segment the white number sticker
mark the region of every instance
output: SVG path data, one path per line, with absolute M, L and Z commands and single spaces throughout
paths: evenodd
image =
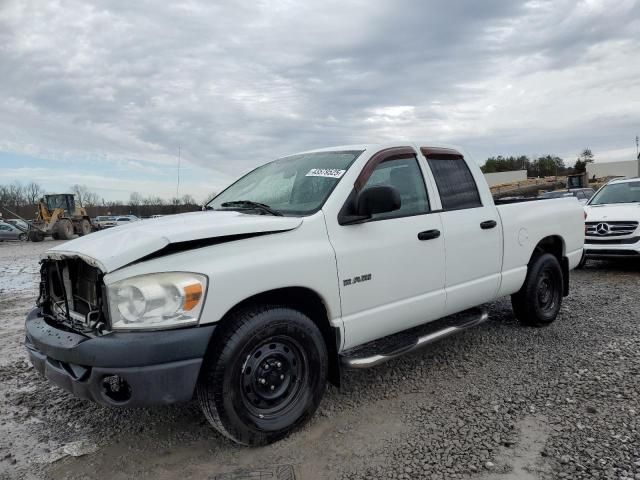
M 342 177 L 346 170 L 336 169 L 312 169 L 305 175 L 309 177 L 314 176 L 319 177 L 338 178 Z

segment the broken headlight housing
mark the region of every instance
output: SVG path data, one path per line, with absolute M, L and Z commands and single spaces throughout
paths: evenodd
M 111 324 L 111 328 L 115 330 L 146 329 L 155 329 L 172 328 L 197 324 L 203 307 L 207 286 L 207 277 L 199 274 L 184 272 L 172 272 L 148 274 L 132 277 L 119 281 L 107 286 Z

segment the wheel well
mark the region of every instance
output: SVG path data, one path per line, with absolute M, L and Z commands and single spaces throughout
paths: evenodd
M 338 355 L 338 344 L 340 337 L 340 331 L 330 324 L 326 307 L 321 297 L 313 290 L 303 287 L 286 287 L 260 293 L 243 300 L 228 311 L 219 323 L 224 326 L 226 320 L 230 318 L 234 312 L 255 305 L 280 305 L 289 307 L 299 311 L 307 316 L 317 325 L 323 336 L 329 357 L 329 381 L 336 386 L 340 387 L 340 363 Z
M 558 260 L 562 269 L 563 285 L 563 295 L 567 296 L 569 292 L 569 269 L 568 260 L 564 254 L 565 246 L 562 237 L 555 235 L 543 238 L 536 246 L 529 262 L 529 264 L 538 256 L 544 253 L 549 253 L 555 256 Z

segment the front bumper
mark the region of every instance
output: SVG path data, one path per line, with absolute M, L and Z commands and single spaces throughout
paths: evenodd
M 586 258 L 640 258 L 640 236 L 634 236 L 636 237 L 618 239 L 614 238 L 596 238 L 586 237 L 584 246 Z
M 40 310 L 36 307 L 27 315 L 25 345 L 31 362 L 37 371 L 53 383 L 80 398 L 87 399 L 109 406 L 135 407 L 188 401 L 192 398 L 202 362 L 215 326 L 211 325 L 181 329 L 149 332 L 117 332 L 93 338 L 59 328 L 48 323 L 40 314 Z

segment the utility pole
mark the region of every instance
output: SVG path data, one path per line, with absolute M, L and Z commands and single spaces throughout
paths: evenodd
M 181 153 L 181 146 L 179 143 L 178 150 L 178 161 L 177 178 L 176 197 L 177 200 L 179 197 L 180 176 Z
M 636 144 L 636 156 L 638 164 L 638 175 L 640 178 L 640 161 L 639 142 L 639 137 L 637 134 L 635 138 Z

